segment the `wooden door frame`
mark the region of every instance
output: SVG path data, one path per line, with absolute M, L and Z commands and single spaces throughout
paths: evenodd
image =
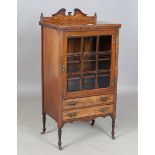
M 114 30 L 105 30 L 99 31 L 100 30 L 96 31 L 80 31 L 64 32 L 63 35 L 63 64 L 62 68 L 63 72 L 63 99 L 65 99 L 81 97 L 100 95 L 106 93 L 112 93 L 115 89 L 114 90 L 115 84 L 115 71 L 116 53 L 116 31 Z M 110 83 L 110 88 L 102 88 L 89 90 L 85 90 L 73 92 L 67 92 L 67 39 L 70 37 L 79 37 L 96 36 L 100 36 L 103 35 L 112 35 L 112 53 L 111 64 L 111 68 Z

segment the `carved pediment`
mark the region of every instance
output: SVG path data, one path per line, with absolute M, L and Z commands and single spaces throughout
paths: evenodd
M 66 14 L 66 10 L 67 9 L 63 8 L 61 9 L 56 13 L 51 15 L 53 16 L 51 17 L 43 17 L 43 16 L 42 14 L 41 20 L 55 24 L 63 25 L 68 24 L 95 24 L 96 22 L 96 20 L 97 16 L 95 12 L 94 16 L 87 16 L 87 14 L 83 13 L 80 9 L 76 8 L 74 9 L 74 13 L 70 12 L 68 12 L 67 16 Z
M 76 8 L 75 7 L 73 16 L 81 16 L 86 17 L 87 15 L 88 14 L 84 14 L 80 9 Z M 66 10 L 67 9 L 63 8 L 61 9 L 56 13 L 51 15 L 54 16 L 67 16 L 66 14 Z M 72 12 L 68 12 L 68 16 L 70 16 L 71 16 Z

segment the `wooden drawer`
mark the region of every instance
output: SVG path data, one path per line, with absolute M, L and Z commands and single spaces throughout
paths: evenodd
M 103 116 L 107 114 L 109 114 L 113 112 L 113 104 L 109 105 L 105 105 L 99 106 L 88 108 L 79 109 L 66 111 L 63 112 L 63 118 L 64 122 L 66 120 L 71 120 L 73 119 L 86 117 L 99 115 L 103 115 Z
M 63 102 L 63 109 L 65 110 L 75 108 L 87 107 L 88 106 L 100 105 L 113 102 L 113 94 L 109 94 L 105 95 L 95 96 L 90 97 L 80 98 L 65 100 Z

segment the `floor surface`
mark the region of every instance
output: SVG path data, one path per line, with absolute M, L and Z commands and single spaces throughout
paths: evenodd
M 62 142 L 63 150 L 59 151 L 57 147 L 58 136 L 57 135 L 57 127 L 55 121 L 48 117 L 46 124 L 47 132 L 45 135 L 41 135 L 40 133 L 42 129 L 41 101 L 40 95 L 34 95 L 33 97 L 29 96 L 18 96 L 18 155 L 60 155 L 58 154 L 65 155 L 85 155 L 89 153 L 89 155 L 138 155 L 138 145 L 137 138 L 138 140 L 137 127 L 137 93 L 124 93 L 122 94 L 118 94 L 117 109 L 117 117 L 116 122 L 115 135 L 116 139 L 114 140 L 111 139 L 111 117 L 101 118 L 97 118 L 94 127 L 90 126 L 90 122 L 85 122 L 79 121 L 71 124 L 69 123 L 65 124 L 62 130 Z

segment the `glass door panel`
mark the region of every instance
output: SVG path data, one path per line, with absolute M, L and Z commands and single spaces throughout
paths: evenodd
M 68 73 L 80 72 L 80 63 L 68 63 L 68 65 L 67 69 Z
M 84 78 L 83 87 L 84 90 L 91 89 L 95 89 L 95 87 L 96 75 L 94 74 L 85 74 L 83 78 Z
M 99 43 L 98 60 L 98 87 L 101 88 L 106 88 L 110 87 L 110 83 L 111 71 L 111 60 L 112 54 L 111 56 L 112 50 L 112 36 L 110 35 L 103 35 L 105 36 L 100 36 L 99 39 Z
M 101 72 L 99 73 L 98 74 L 98 87 L 101 88 L 105 88 L 110 87 L 110 72 Z
M 83 55 L 83 62 L 96 61 L 96 54 L 86 54 L 88 55 Z
M 89 54 L 96 52 L 96 38 L 98 37 L 84 37 L 83 50 L 83 54 L 84 54 L 91 53 Z
M 72 56 L 68 56 L 67 58 L 67 62 L 70 63 L 80 63 L 80 56 L 75 56 L 77 55 L 73 56 L 75 55 Z
M 111 48 L 112 36 L 110 35 L 103 35 L 105 36 L 100 36 L 99 39 L 99 52 L 111 52 Z
M 108 60 L 111 59 L 111 53 L 110 52 L 108 53 L 98 53 L 98 58 L 99 60 L 108 59 Z
M 75 55 L 73 54 L 74 52 L 73 50 L 71 56 L 69 51 L 68 53 L 70 54 L 67 56 L 67 73 L 81 72 L 80 71 L 80 63 L 81 59 L 79 55 Z M 75 41 L 77 39 L 76 37 Z
M 95 71 L 96 69 L 96 61 L 94 62 L 93 60 L 92 62 L 90 61 L 88 62 L 84 62 L 83 65 L 83 70 L 84 72 L 91 71 Z
M 68 47 L 67 45 L 68 49 L 67 53 L 72 54 L 80 53 L 81 51 L 81 38 L 68 38 Z
M 98 70 L 106 70 L 110 69 L 111 65 L 111 60 L 109 59 L 110 60 L 106 60 L 102 59 L 104 60 L 99 60 L 98 63 Z
M 72 92 L 86 90 L 103 88 L 107 88 L 110 87 L 111 67 L 112 46 L 112 36 L 110 35 L 104 35 L 100 36 L 80 37 L 72 38 L 68 38 L 67 59 L 67 90 L 68 92 Z
M 67 83 L 68 83 L 67 88 L 68 92 L 70 92 L 79 91 L 80 89 L 80 75 L 75 75 L 73 76 L 68 76 L 67 80 L 68 78 Z

